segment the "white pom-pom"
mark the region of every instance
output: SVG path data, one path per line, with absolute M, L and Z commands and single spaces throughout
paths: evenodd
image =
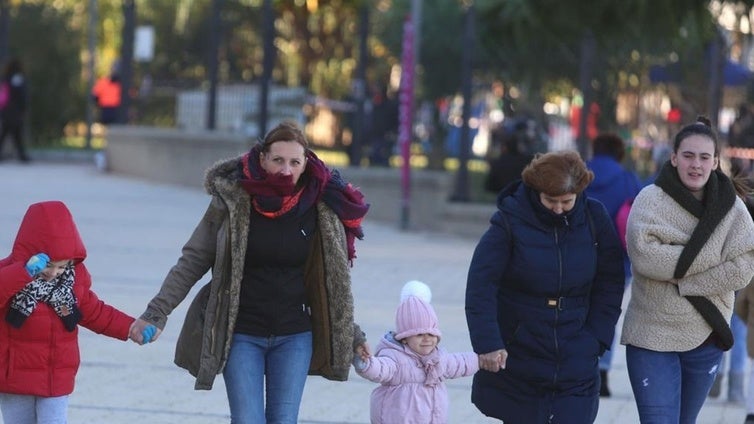
M 404 285 L 401 291 L 400 300 L 402 302 L 410 296 L 415 296 L 427 303 L 431 303 L 431 299 L 432 295 L 431 290 L 428 285 L 420 281 L 414 280 L 404 283 Z

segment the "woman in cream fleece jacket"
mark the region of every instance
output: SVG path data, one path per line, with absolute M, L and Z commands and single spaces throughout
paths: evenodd
M 719 170 L 719 150 L 716 136 L 707 119 L 702 117 L 695 123 L 686 126 L 676 135 L 671 159 L 664 164 L 654 184 L 644 188 L 635 199 L 628 221 L 627 246 L 634 274 L 630 302 L 626 311 L 621 341 L 626 347 L 628 370 L 641 422 L 694 423 L 715 377 L 723 351 L 729 349 L 732 339 L 728 325 L 732 312 L 735 291 L 747 285 L 754 273 L 754 225 L 742 200 L 738 197 L 732 180 Z M 717 319 L 717 325 L 710 325 L 699 310 L 705 310 Z

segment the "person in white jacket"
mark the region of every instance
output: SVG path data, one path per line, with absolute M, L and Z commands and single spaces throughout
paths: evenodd
M 371 424 L 443 424 L 448 422 L 448 410 L 449 404 L 447 390 L 444 380 L 472 375 L 480 369 L 478 355 L 472 352 L 449 353 L 438 347 L 441 336 L 437 316 L 431 304 L 431 291 L 427 285 L 418 281 L 410 281 L 404 285 L 401 295 L 401 302 L 397 309 L 395 331 L 388 332 L 378 343 L 374 357 L 363 353 L 354 356 L 354 367 L 359 375 L 369 380 L 381 384 L 371 394 L 370 408 Z
M 719 149 L 716 135 L 707 119 L 702 117 L 681 129 L 675 138 L 670 160 L 663 165 L 653 185 L 645 187 L 636 198 L 629 214 L 627 230 L 627 248 L 633 271 L 631 298 L 626 311 L 621 340 L 626 346 L 627 367 L 641 422 L 694 424 L 717 374 L 723 352 L 732 346 L 733 339 L 729 326 L 734 300 L 734 291 L 745 287 L 754 275 L 754 225 L 733 181 L 719 169 Z

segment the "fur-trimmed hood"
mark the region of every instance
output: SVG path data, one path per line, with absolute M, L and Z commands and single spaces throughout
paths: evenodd
M 242 156 L 232 158 L 223 159 L 216 162 L 205 171 L 204 186 L 206 192 L 211 195 L 226 195 L 239 191 L 243 191 L 237 183 L 238 179 L 243 175 L 240 168 L 240 162 Z

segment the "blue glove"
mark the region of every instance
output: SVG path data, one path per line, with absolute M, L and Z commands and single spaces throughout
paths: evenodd
M 147 325 L 142 331 L 142 338 L 143 338 L 142 342 L 143 344 L 150 343 L 155 334 L 157 330 L 155 326 L 153 325 Z
M 40 272 L 46 268 L 50 260 L 49 256 L 44 253 L 38 253 L 38 254 L 31 256 L 27 262 L 25 268 L 29 275 L 33 277 L 40 273 Z

